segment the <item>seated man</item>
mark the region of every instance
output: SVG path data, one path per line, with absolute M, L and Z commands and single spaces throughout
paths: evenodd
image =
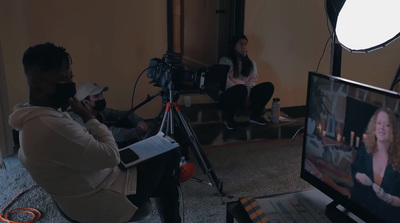
M 142 213 L 149 201 L 149 197 L 156 197 L 158 211 L 162 222 L 181 222 L 179 211 L 179 197 L 177 176 L 173 176 L 179 162 L 179 157 L 174 150 L 149 160 L 143 162 L 125 171 L 119 169 L 120 157 L 117 145 L 112 134 L 105 125 L 99 122 L 74 96 L 76 92 L 75 84 L 72 80 L 71 58 L 64 48 L 50 43 L 45 43 L 28 48 L 25 52 L 23 58 L 23 64 L 29 90 L 29 101 L 25 104 L 16 105 L 13 112 L 9 118 L 9 124 L 20 132 L 20 148 L 18 152 L 18 158 L 31 175 L 34 181 L 46 191 L 57 203 L 61 209 L 69 218 L 83 223 L 88 222 L 127 222 L 131 220 L 137 220 Z M 85 128 L 69 117 L 68 113 L 62 111 L 71 106 L 73 112 L 80 116 L 85 124 Z
M 90 111 L 92 115 L 96 117 L 101 123 L 105 124 L 112 133 L 116 141 L 119 148 L 125 147 L 136 142 L 141 140 L 148 130 L 148 126 L 144 120 L 133 112 L 127 111 L 122 111 L 106 107 L 106 101 L 103 95 L 103 92 L 108 91 L 108 87 L 99 86 L 94 83 L 87 83 L 79 87 L 76 94 L 76 98 Z M 69 111 L 70 116 L 84 127 L 83 119 L 72 111 Z

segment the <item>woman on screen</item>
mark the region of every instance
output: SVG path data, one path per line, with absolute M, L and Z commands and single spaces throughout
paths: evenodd
M 365 135 L 364 142 L 358 151 L 355 159 L 352 165 L 352 176 L 354 181 L 354 185 L 351 191 L 351 199 L 378 216 L 388 222 L 397 222 L 400 217 L 400 129 L 399 122 L 393 112 L 386 108 L 380 108 L 374 113 L 369 122 Z

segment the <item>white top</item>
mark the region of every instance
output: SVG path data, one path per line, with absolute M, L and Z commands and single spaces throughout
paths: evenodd
M 19 159 L 35 181 L 39 185 L 58 203 L 61 208 L 70 218 L 82 222 L 127 222 L 137 209 L 125 196 L 136 193 L 136 167 L 123 172 L 118 167 L 120 160 L 117 145 L 110 131 L 96 119 L 92 119 L 87 122 L 85 128 L 71 119 L 69 115 L 49 107 L 17 105 L 9 118 L 10 125 L 20 132 L 20 149 L 18 155 Z
M 234 76 L 234 71 L 233 64 L 230 58 L 226 57 L 222 57 L 219 61 L 220 64 L 225 64 L 230 66 L 230 69 L 227 76 L 226 87 L 226 89 L 238 84 L 243 84 L 248 87 L 253 87 L 258 79 L 256 62 L 253 60 L 251 60 L 253 64 L 253 70 L 251 70 L 249 76 L 245 77 L 241 75 L 242 65 L 241 63 L 238 64 L 239 70 L 239 75 L 236 79 Z

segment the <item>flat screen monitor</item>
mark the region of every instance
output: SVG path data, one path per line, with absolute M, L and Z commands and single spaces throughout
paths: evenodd
M 327 215 L 336 222 L 353 222 L 348 213 L 366 222 L 400 222 L 400 134 L 399 129 L 400 95 L 396 92 L 341 78 L 309 71 L 306 109 L 307 115 L 305 126 L 301 167 L 301 177 L 334 200 L 326 208 Z

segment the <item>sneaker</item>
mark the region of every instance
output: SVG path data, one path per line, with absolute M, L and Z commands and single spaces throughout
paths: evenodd
M 255 124 L 263 126 L 265 126 L 267 123 L 266 119 L 262 116 L 260 116 L 256 117 L 250 118 L 249 122 Z
M 224 123 L 226 127 L 228 130 L 232 130 L 236 128 L 236 126 L 235 122 L 231 121 L 224 121 Z

